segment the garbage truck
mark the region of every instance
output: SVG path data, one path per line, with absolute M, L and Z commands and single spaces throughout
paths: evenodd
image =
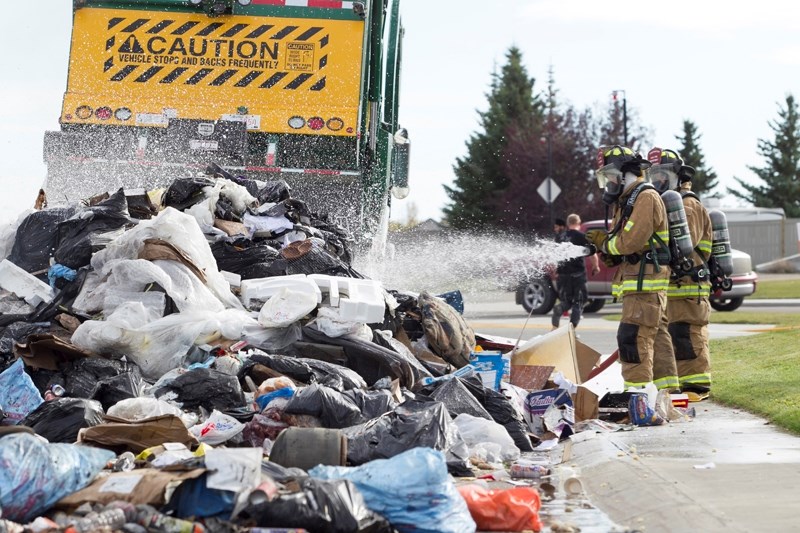
M 152 189 L 204 171 L 211 161 L 231 173 L 267 182 L 284 180 L 292 187 L 293 195 L 351 230 L 358 241 L 369 240 L 392 197 L 403 198 L 408 194 L 409 135 L 398 121 L 402 35 L 398 0 L 73 0 L 73 21 L 68 76 L 58 130 L 45 132 L 43 156 L 48 169 L 44 188 L 52 205 L 118 189 Z

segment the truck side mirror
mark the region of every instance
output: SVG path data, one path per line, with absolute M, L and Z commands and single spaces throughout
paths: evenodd
M 393 136 L 394 143 L 393 147 L 391 171 L 392 195 L 398 199 L 403 199 L 408 196 L 409 192 L 408 178 L 410 142 L 408 138 L 408 131 L 404 128 L 400 128 Z

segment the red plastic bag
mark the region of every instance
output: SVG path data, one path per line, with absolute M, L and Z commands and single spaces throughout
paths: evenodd
M 466 503 L 478 530 L 493 531 L 519 531 L 528 530 L 541 531 L 542 527 L 538 514 L 541 504 L 539 493 L 534 487 L 517 487 L 505 490 L 488 490 L 478 485 L 470 484 L 457 487 Z

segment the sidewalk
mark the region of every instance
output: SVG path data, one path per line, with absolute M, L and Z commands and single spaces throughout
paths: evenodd
M 800 439 L 769 426 L 764 419 L 710 402 L 692 404 L 698 413 L 694 421 L 599 435 L 595 438 L 574 444 L 572 464 L 579 469 L 589 500 L 618 524 L 648 532 L 729 531 L 745 532 L 800 531 L 796 508 L 800 495 Z

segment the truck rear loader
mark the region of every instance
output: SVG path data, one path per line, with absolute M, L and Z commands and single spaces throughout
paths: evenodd
M 397 0 L 73 0 L 73 20 L 68 79 L 60 119 L 60 131 L 45 132 L 44 157 L 47 167 L 45 187 L 50 203 L 76 200 L 121 187 L 152 189 L 203 171 L 211 161 L 232 173 L 264 181 L 287 180 L 296 196 L 351 230 L 358 241 L 369 241 L 392 194 L 399 199 L 408 195 L 408 134 L 398 123 L 402 29 Z

